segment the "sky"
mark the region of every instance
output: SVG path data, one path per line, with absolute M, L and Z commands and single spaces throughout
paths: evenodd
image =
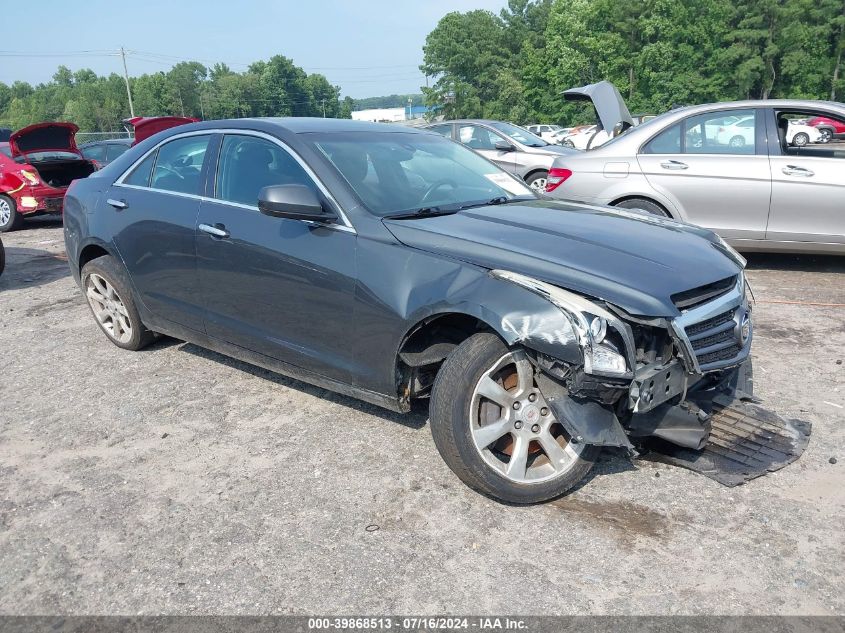
M 194 60 L 210 66 L 219 61 L 227 63 L 234 71 L 244 71 L 249 63 L 282 53 L 310 73 L 322 73 L 347 96 L 355 98 L 417 92 L 426 81 L 419 70 L 425 38 L 447 12 L 477 9 L 500 10 L 507 0 L 149 0 L 130 2 L 126 0 L 41 0 L 35 5 L 25 2 L 3 2 L 3 24 L 16 25 L 14 38 L 4 37 L 0 45 L 0 81 L 9 84 L 18 79 L 34 84 L 49 81 L 59 64 L 73 69 L 90 68 L 99 74 L 122 73 L 121 57 L 114 53 L 123 46 L 127 51 L 127 64 L 130 76 L 167 70 L 181 60 Z

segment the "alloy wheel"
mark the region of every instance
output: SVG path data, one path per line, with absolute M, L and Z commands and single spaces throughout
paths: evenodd
M 10 222 L 12 214 L 12 210 L 10 205 L 6 199 L 0 198 L 0 226 L 5 226 Z
M 474 446 L 486 464 L 510 481 L 523 484 L 535 484 L 563 476 L 576 465 L 584 445 L 574 443 L 558 421 L 536 385 L 533 367 L 523 351 L 508 352 L 482 375 L 473 392 L 470 405 L 470 429 Z
M 820 136 L 819 143 L 829 143 L 832 137 L 832 132 L 828 129 L 820 129 Z
M 534 179 L 530 184 L 530 188 L 536 191 L 541 192 L 545 192 L 546 185 L 547 183 L 547 179 L 543 177 L 539 177 Z
M 93 272 L 86 278 L 86 296 L 96 318 L 101 326 L 111 338 L 120 343 L 127 343 L 131 340 L 133 331 L 129 316 L 128 311 L 123 301 L 114 288 L 105 278 Z

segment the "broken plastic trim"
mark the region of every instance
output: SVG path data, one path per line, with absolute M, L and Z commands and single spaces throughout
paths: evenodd
M 636 365 L 634 354 L 635 348 L 631 328 L 609 311 L 579 295 L 524 275 L 504 270 L 493 270 L 489 273 L 495 278 L 511 282 L 527 289 L 547 299 L 563 313 L 570 322 L 583 354 L 584 372 L 593 375 L 602 375 L 633 379 L 633 369 Z M 609 327 L 617 331 L 623 340 L 625 349 L 620 351 L 626 362 L 626 367 L 624 372 L 603 371 L 595 368 L 594 357 L 602 348 L 601 342 L 604 337 L 597 338 L 591 330 L 590 323 L 597 317 L 603 319 Z M 503 323 L 503 327 L 511 330 L 520 337 L 521 342 L 530 343 L 524 340 L 530 329 L 525 327 L 520 331 L 514 330 L 511 323 Z M 606 347 L 614 353 L 620 353 L 613 349 Z

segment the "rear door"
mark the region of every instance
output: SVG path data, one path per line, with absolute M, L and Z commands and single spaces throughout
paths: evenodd
M 644 145 L 638 156 L 638 162 L 650 185 L 672 201 L 682 212 L 684 220 L 712 229 L 725 238 L 746 239 L 764 239 L 772 187 L 762 111 L 752 109 L 715 111 L 688 117 L 657 135 Z M 725 120 L 731 116 L 737 116 L 751 122 L 752 127 L 748 137 L 735 138 L 725 134 Z
M 772 190 L 770 215 L 766 236 L 766 240 L 829 243 L 845 243 L 845 141 L 833 140 L 825 144 L 813 143 L 799 148 L 788 144 L 783 132 L 789 120 L 798 117 L 805 119 L 819 115 L 831 117 L 830 114 L 805 110 L 771 109 L 769 121 L 770 127 L 774 132 L 770 133 Z
M 207 173 L 208 148 L 212 137 L 208 134 L 192 134 L 168 141 L 149 154 L 108 190 L 106 212 L 111 214 L 109 221 L 114 227 L 114 241 L 145 306 L 157 317 L 202 332 L 203 313 L 196 272 L 195 233 L 203 182 Z
M 301 221 L 263 215 L 257 208 L 258 194 L 263 187 L 278 184 L 301 184 L 314 188 L 328 205 L 332 205 L 312 176 L 288 148 L 269 138 L 232 132 L 223 136 L 214 185 L 202 203 L 198 220 L 197 247 L 199 276 L 205 310 L 205 324 L 208 335 L 224 341 L 340 381 L 348 381 L 353 355 L 353 341 L 337 326 L 351 323 L 355 285 L 355 253 L 357 236 L 351 227 L 344 225 L 322 226 Z

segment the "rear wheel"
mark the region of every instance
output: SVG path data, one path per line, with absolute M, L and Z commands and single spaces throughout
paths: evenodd
M 802 147 L 808 144 L 810 139 L 808 133 L 801 132 L 796 134 L 793 138 L 793 145 L 798 147 Z
M 743 136 L 737 135 L 730 139 L 729 144 L 731 147 L 740 148 L 745 146 L 745 140 Z
M 497 335 L 481 332 L 469 338 L 448 357 L 438 373 L 432 393 L 430 409 L 430 423 L 434 442 L 445 462 L 466 485 L 504 502 L 525 504 L 542 502 L 565 494 L 588 473 L 599 451 L 598 447 L 573 443 L 536 386 L 533 366 L 522 349 L 509 349 Z
M 641 198 L 631 198 L 619 202 L 614 205 L 612 205 L 620 208 L 637 209 L 645 211 L 651 214 L 663 217 L 670 217 L 666 210 L 655 202 Z
M 7 232 L 15 230 L 19 228 L 23 220 L 22 216 L 18 211 L 15 203 L 13 199 L 4 195 L 0 195 L 0 232 Z
M 548 174 L 547 170 L 531 173 L 525 180 L 529 187 L 534 190 L 540 192 L 545 192 Z
M 113 344 L 124 349 L 135 351 L 141 349 L 154 340 L 155 335 L 143 325 L 134 302 L 127 277 L 119 263 L 110 256 L 102 256 L 89 262 L 83 267 L 81 275 L 84 289 L 89 306 L 100 328 Z

